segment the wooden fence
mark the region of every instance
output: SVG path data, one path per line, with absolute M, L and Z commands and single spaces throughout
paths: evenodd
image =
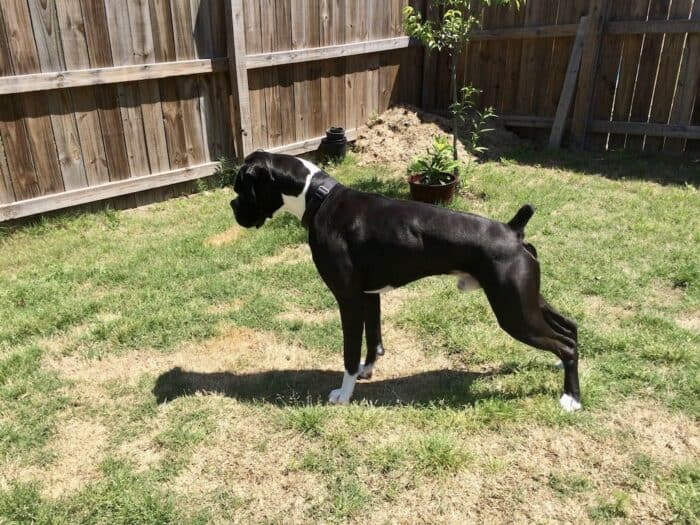
M 521 11 L 500 7 L 485 8 L 480 14 L 483 23 L 468 45 L 459 69 L 459 77 L 463 84 L 470 83 L 483 90 L 481 104 L 494 107 L 505 123 L 527 134 L 561 135 L 566 128 L 572 146 L 596 149 L 611 148 L 675 153 L 700 151 L 700 0 L 529 0 Z M 427 108 L 446 108 L 448 101 L 448 66 L 445 57 L 433 58 L 426 61 L 423 105 Z
M 154 193 L 134 197 L 134 193 L 166 187 L 212 174 L 219 156 L 242 156 L 256 147 L 295 153 L 315 148 L 327 126 L 343 125 L 351 134 L 370 115 L 400 101 L 418 103 L 421 96 L 422 51 L 402 35 L 400 12 L 407 0 L 5 0 L 0 3 L 0 221 L 115 197 L 125 200 L 127 205 L 154 198 Z

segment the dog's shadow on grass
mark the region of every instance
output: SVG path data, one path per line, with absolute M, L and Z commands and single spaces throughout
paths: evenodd
M 324 403 L 331 389 L 339 388 L 342 381 L 342 372 L 330 370 L 286 370 L 236 374 L 229 372 L 204 373 L 189 371 L 176 367 L 162 374 L 157 378 L 153 391 L 157 401 L 161 403 L 197 393 L 216 393 L 245 402 L 263 402 L 283 406 L 305 403 Z M 379 378 L 358 382 L 353 397 L 354 401 L 367 400 L 376 406 L 419 405 L 439 404 L 456 407 L 474 404 L 477 400 L 494 397 L 508 398 L 500 392 L 496 397 L 492 392 L 471 393 L 471 386 L 477 380 L 499 374 L 512 373 L 507 369 L 488 373 L 450 370 L 436 370 L 418 373 L 403 377 L 383 380 Z

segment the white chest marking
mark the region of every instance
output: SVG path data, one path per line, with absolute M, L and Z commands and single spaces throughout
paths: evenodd
M 282 194 L 283 205 L 279 209 L 274 212 L 273 216 L 283 212 L 288 212 L 294 215 L 300 220 L 301 220 L 305 211 L 306 203 L 306 194 L 310 186 L 312 177 L 321 170 L 318 166 L 304 159 L 298 158 L 298 159 L 309 172 L 306 176 L 304 188 L 298 196 Z

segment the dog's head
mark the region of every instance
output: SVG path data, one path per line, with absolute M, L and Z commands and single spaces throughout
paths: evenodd
M 255 152 L 247 157 L 244 164 L 239 170 L 235 178 L 234 189 L 238 197 L 231 201 L 231 205 L 236 221 L 242 226 L 248 228 L 255 226 L 259 228 L 283 205 L 282 190 L 271 165 L 271 160 L 269 155 L 262 152 Z

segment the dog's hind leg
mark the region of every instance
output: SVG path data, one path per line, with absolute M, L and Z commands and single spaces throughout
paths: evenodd
M 575 323 L 558 313 L 539 296 L 538 269 L 530 267 L 527 272 L 515 272 L 519 277 L 497 287 L 487 287 L 487 296 L 501 327 L 514 338 L 533 347 L 552 352 L 561 360 L 564 370 L 564 393 L 560 400 L 561 407 L 568 411 L 581 409 L 578 370 L 577 328 Z
M 360 369 L 362 342 L 362 336 L 364 321 L 364 301 L 362 295 L 355 298 L 338 298 L 343 333 L 344 357 L 345 370 L 341 387 L 332 391 L 329 396 L 329 402 L 333 404 L 348 404 L 353 393 Z
M 381 321 L 380 294 L 364 294 L 364 323 L 367 348 L 367 353 L 365 363 L 362 367 L 357 378 L 364 379 L 371 379 L 373 370 L 377 357 L 384 355 L 384 351 L 381 333 Z

